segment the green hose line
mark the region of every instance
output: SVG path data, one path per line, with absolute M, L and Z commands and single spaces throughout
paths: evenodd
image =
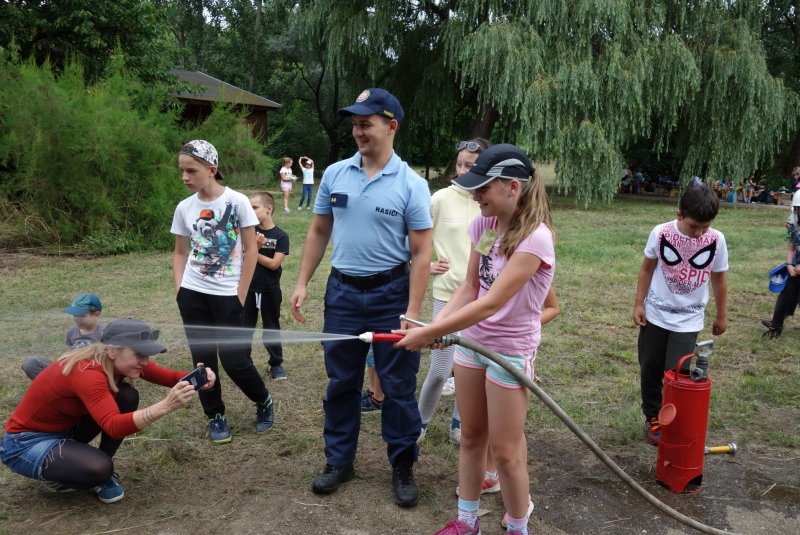
M 534 393 L 604 464 L 622 481 L 658 510 L 680 522 L 700 532 L 715 535 L 737 535 L 731 532 L 710 527 L 682 514 L 666 505 L 648 492 L 622 470 L 570 417 L 567 413 L 550 398 L 547 394 L 520 371 L 500 355 L 476 342 L 458 336 L 455 343 L 463 347 L 477 352 L 493 361 L 503 368 Z

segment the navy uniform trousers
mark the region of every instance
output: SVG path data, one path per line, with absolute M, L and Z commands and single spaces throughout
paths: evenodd
M 333 466 L 345 466 L 355 460 L 361 420 L 360 402 L 364 379 L 365 365 L 369 344 L 359 340 L 323 341 L 325 364 L 329 382 L 323 404 L 325 415 L 324 433 L 327 462 Z M 394 349 L 392 343 L 380 342 L 373 345 L 376 369 L 385 397 L 382 410 L 382 438 L 387 444 L 387 452 L 390 463 L 394 465 L 399 454 L 408 451 L 416 461 L 418 452 L 417 440 L 421 430 L 421 420 L 415 395 L 421 352 L 410 352 L 403 349 Z M 370 289 L 360 289 L 332 275 L 328 279 L 325 298 L 324 333 L 358 335 L 368 332 L 389 332 L 400 327 L 399 316 L 407 311 L 409 295 L 409 275 L 406 274 L 392 281 Z

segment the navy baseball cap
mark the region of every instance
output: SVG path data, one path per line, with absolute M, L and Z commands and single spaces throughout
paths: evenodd
M 516 179 L 527 183 L 536 171 L 531 162 L 522 150 L 511 144 L 498 144 L 490 147 L 479 154 L 474 164 L 468 172 L 452 180 L 452 183 L 464 190 L 473 190 L 483 186 L 495 178 Z
M 151 330 L 145 322 L 134 319 L 128 318 L 112 321 L 106 326 L 103 332 L 102 343 L 109 345 L 130 347 L 135 351 L 143 355 L 150 356 L 168 351 L 165 347 L 156 342 L 160 334 L 160 330 Z
M 88 312 L 98 312 L 102 311 L 102 306 L 98 297 L 93 294 L 85 293 L 76 297 L 70 306 L 64 309 L 63 312 L 73 315 L 82 315 Z
M 356 102 L 352 105 L 338 110 L 337 115 L 344 117 L 354 115 L 367 115 L 378 114 L 388 118 L 397 120 L 399 124 L 404 116 L 403 110 L 399 102 L 392 94 L 385 90 L 380 88 L 371 88 L 365 90 L 357 97 Z

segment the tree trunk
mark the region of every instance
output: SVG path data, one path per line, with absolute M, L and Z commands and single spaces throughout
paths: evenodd
M 178 41 L 178 45 L 179 49 L 185 49 L 185 33 L 181 28 L 177 33 Z M 185 56 L 182 52 L 179 56 L 179 64 L 182 71 L 185 67 Z
M 429 181 L 430 179 L 430 172 L 429 174 L 430 169 L 432 153 L 434 142 L 434 134 L 433 130 L 431 130 L 428 137 L 428 144 L 426 152 L 426 156 L 425 158 L 426 162 L 425 179 Z
M 486 139 L 490 139 L 492 133 L 496 123 L 499 119 L 499 110 L 493 105 L 487 104 L 479 114 L 477 115 L 468 135 L 465 140 L 481 137 Z M 445 176 L 451 176 L 455 174 L 456 159 L 455 155 L 445 171 Z
M 791 173 L 794 167 L 800 167 L 800 131 L 799 129 L 795 136 L 792 148 L 785 162 L 783 170 L 784 172 L 784 176 L 791 176 Z
M 259 44 L 261 36 L 261 24 L 262 4 L 262 0 L 257 0 L 256 3 L 257 7 L 255 25 L 255 39 L 253 57 L 251 70 L 249 84 L 249 91 L 253 92 L 258 58 Z

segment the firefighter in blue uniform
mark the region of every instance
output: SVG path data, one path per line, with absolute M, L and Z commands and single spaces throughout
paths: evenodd
M 393 152 L 393 140 L 404 113 L 396 98 L 384 89 L 372 88 L 361 93 L 353 105 L 339 110 L 339 116 L 352 116 L 354 138 L 358 146 L 358 153 L 327 168 L 320 184 L 313 211 L 315 215 L 306 239 L 297 283 L 290 301 L 292 313 L 299 322 L 306 322 L 299 310 L 307 296 L 307 285 L 323 258 L 328 241 L 333 238 L 332 268 L 326 288 L 324 333 L 356 335 L 369 331 L 384 332 L 413 326 L 398 321 L 401 314 L 417 320 L 428 281 L 431 256 L 431 200 L 427 183 Z M 325 413 L 324 435 L 327 464 L 312 486 L 316 493 L 334 492 L 341 483 L 352 479 L 361 419 L 360 402 L 368 345 L 358 340 L 323 342 L 326 371 L 330 381 L 323 402 Z M 392 468 L 396 503 L 405 506 L 417 505 L 418 493 L 412 466 L 417 457 L 421 422 L 415 395 L 421 353 L 395 349 L 391 343 L 375 343 L 374 350 L 376 368 L 385 396 L 382 412 L 382 434 Z

